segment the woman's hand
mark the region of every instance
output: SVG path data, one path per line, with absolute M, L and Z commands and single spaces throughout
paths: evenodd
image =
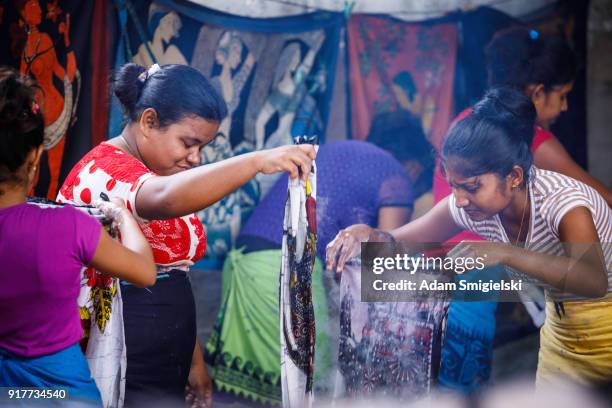
M 114 228 L 119 228 L 125 224 L 125 220 L 133 217 L 127 208 L 124 201 L 125 200 L 115 197 L 108 201 L 98 200 L 94 201 L 93 205 L 101 211 L 105 216 L 113 221 L 112 226 Z
M 314 145 L 305 144 L 303 145 L 295 145 L 283 146 L 273 149 L 258 151 L 258 172 L 265 174 L 271 174 L 284 171 L 288 173 L 292 180 L 301 175 L 304 180 L 309 176 L 313 161 L 316 157 L 316 151 Z
M 340 231 L 333 240 L 327 245 L 326 252 L 326 269 L 330 270 L 334 270 L 337 274 L 341 273 L 347 261 L 353 257 L 360 253 L 360 248 L 361 242 L 366 242 L 375 230 L 366 224 L 356 224 Z
M 201 354 L 196 352 L 193 357 L 187 384 L 185 390 L 185 400 L 189 407 L 194 408 L 208 408 L 212 407 L 212 381 L 208 373 L 208 371 Z M 199 348 L 199 345 L 195 346 Z

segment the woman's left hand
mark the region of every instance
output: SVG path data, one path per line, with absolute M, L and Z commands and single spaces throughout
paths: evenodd
M 202 358 L 198 358 L 199 361 L 192 361 L 192 363 L 188 379 L 188 383 L 185 389 L 185 399 L 188 405 L 193 408 L 208 408 L 212 407 L 212 381 L 210 377 L 206 366 Z

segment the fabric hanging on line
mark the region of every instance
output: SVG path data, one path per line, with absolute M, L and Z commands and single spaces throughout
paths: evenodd
M 353 15 L 348 23 L 348 56 L 350 79 L 350 111 L 352 138 L 362 140 L 367 137 L 372 119 L 376 114 L 405 109 L 421 119 L 421 123 L 427 137 L 435 147 L 439 144 L 449 125 L 453 114 L 453 88 L 457 43 L 457 25 L 452 22 L 433 22 L 421 24 L 405 23 L 388 17 Z
M 229 114 L 221 123 L 215 139 L 201 151 L 202 164 L 212 163 L 251 151 L 291 144 L 293 137 L 300 135 L 317 135 L 323 140 L 330 108 L 341 27 L 344 22 L 342 13 L 330 13 L 324 12 L 294 17 L 260 20 L 223 14 L 198 5 L 172 1 L 131 2 L 135 15 L 139 17 L 139 24 L 127 18 L 126 34 L 129 43 L 122 48 L 132 50 L 131 61 L 147 67 L 153 63 L 151 53 L 160 65 L 174 63 L 187 64 L 201 71 L 219 92 L 228 106 Z M 273 185 L 279 175 L 260 175 L 245 186 L 198 214 L 207 231 L 209 245 L 206 258 L 197 265 L 209 269 L 220 269 L 223 259 L 234 243 L 242 224 L 259 201 Z M 143 31 L 148 36 L 146 46 L 138 32 Z M 114 137 L 120 129 L 114 129 Z
M 381 0 L 374 1 L 354 0 L 341 1 L 337 0 L 267 0 L 236 2 L 229 2 L 225 0 L 188 0 L 189 2 L 202 4 L 219 11 L 238 15 L 262 18 L 278 17 L 308 13 L 318 10 L 336 11 L 340 12 L 348 10 L 356 14 L 385 14 L 401 20 L 417 22 L 434 18 L 439 18 L 461 9 L 473 9 L 481 5 L 489 5 L 493 8 L 517 16 L 528 14 L 537 9 L 555 2 L 557 0 L 537 0 L 517 2 L 482 0 L 411 1 Z
M 0 48 L 0 65 L 12 66 L 22 74 L 32 77 L 42 90 L 35 97 L 44 114 L 45 124 L 44 145 L 45 149 L 33 194 L 55 200 L 60 183 L 80 157 L 102 140 L 100 135 L 105 133 L 107 109 L 100 92 L 105 92 L 108 67 L 105 57 L 108 52 L 107 36 L 99 33 L 106 33 L 106 18 L 99 18 L 100 13 L 105 16 L 105 2 L 101 0 L 84 2 L 76 0 L 34 0 L 25 2 L 4 2 L 0 7 L 0 35 L 5 41 L 5 46 Z M 92 118 L 94 114 L 98 116 L 94 125 Z

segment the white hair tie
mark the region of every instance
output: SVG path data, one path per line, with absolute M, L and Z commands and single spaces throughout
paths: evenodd
M 155 63 L 146 71 L 141 73 L 138 77 L 139 80 L 144 83 L 148 78 L 156 72 L 162 69 L 161 68 L 157 63 Z

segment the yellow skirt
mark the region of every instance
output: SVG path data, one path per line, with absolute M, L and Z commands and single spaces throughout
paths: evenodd
M 546 302 L 546 320 L 540 332 L 540 346 L 536 379 L 536 384 L 541 385 L 553 382 L 557 379 L 569 380 L 584 384 L 594 384 L 612 381 L 612 296 L 608 296 L 605 300 L 572 302 L 564 302 L 560 317 L 555 309 L 555 304 L 551 301 Z

